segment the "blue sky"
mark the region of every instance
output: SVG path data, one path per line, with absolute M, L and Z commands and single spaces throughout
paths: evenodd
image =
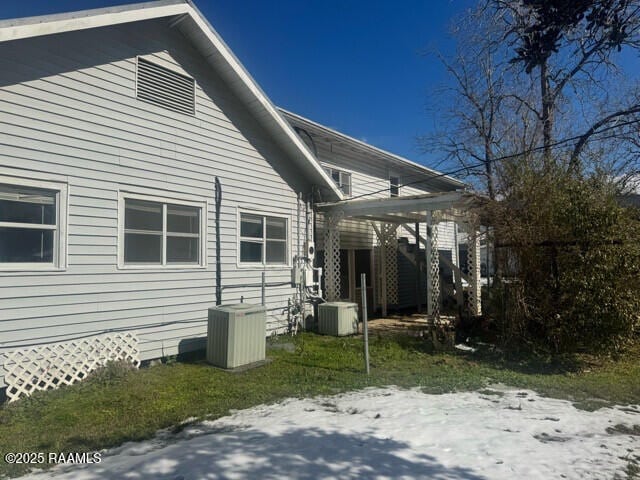
M 269 96 L 276 104 L 369 143 L 430 166 L 438 165 L 442 157 L 436 153 L 430 156 L 420 152 L 416 137 L 434 131 L 439 121 L 438 107 L 443 102 L 433 98 L 434 91 L 449 80 L 437 58 L 425 52 L 438 50 L 446 54 L 454 49 L 455 45 L 448 33 L 454 18 L 475 5 L 477 0 L 279 0 L 195 0 L 196 4 Z M 0 4 L 0 18 L 14 18 L 132 3 L 127 0 L 2 0 Z M 640 76 L 640 63 L 637 52 L 624 51 L 619 62 L 635 83 Z
M 433 121 L 426 109 L 430 87 L 447 79 L 437 60 L 424 54 L 430 48 L 451 48 L 447 33 L 450 17 L 472 2 L 409 0 L 398 2 L 376 0 L 364 1 L 316 0 L 297 2 L 287 1 L 278 2 L 278 12 L 273 12 L 266 2 L 254 2 L 256 9 L 236 7 L 239 2 L 212 2 L 211 6 L 202 5 L 206 15 L 272 99 L 279 105 L 355 137 L 407 157 L 420 160 L 415 138 L 432 127 Z
M 473 4 L 472 0 L 404 0 L 397 2 L 378 0 L 279 0 L 275 2 L 260 0 L 195 0 L 197 5 L 273 101 L 278 105 L 377 146 L 425 164 L 436 163 L 419 152 L 416 137 L 432 129 L 438 117 L 428 111 L 430 89 L 446 81 L 446 76 L 435 57 L 423 54 L 429 49 L 450 50 L 453 46 L 447 35 L 451 18 Z M 14 18 L 131 3 L 119 0 L 6 0 L 0 3 L 0 18 Z

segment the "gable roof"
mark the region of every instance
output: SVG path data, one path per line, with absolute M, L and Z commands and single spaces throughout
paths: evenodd
M 393 166 L 400 166 L 406 168 L 415 172 L 415 178 L 419 178 L 422 174 L 431 185 L 439 190 L 444 190 L 461 189 L 465 187 L 465 183 L 452 177 L 395 154 L 371 145 L 340 132 L 313 121 L 300 115 L 278 107 L 279 110 L 290 123 L 297 125 L 301 125 L 315 134 L 338 141 L 366 154 L 379 159 L 384 162 Z M 420 180 L 416 181 L 424 185 Z
M 342 193 L 322 168 L 304 143 L 279 113 L 274 105 L 203 15 L 190 0 L 159 0 L 150 2 L 65 13 L 0 21 L 0 42 L 14 41 L 27 38 L 162 18 L 167 18 L 170 27 L 179 29 L 183 35 L 193 43 L 210 65 L 227 83 L 232 90 L 269 134 L 291 158 L 312 183 L 323 188 L 323 195 L 343 199 Z

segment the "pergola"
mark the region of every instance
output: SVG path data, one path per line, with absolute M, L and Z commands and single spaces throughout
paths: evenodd
M 438 222 L 453 221 L 468 235 L 468 276 L 446 258 L 442 258 L 454 272 L 458 301 L 462 302 L 462 278 L 469 284 L 469 291 L 467 299 L 469 311 L 472 315 L 481 315 L 479 217 L 472 210 L 483 201 L 478 195 L 462 191 L 440 193 L 429 193 L 417 195 L 368 199 L 351 199 L 316 205 L 317 211 L 322 213 L 325 219 L 324 238 L 324 260 L 325 294 L 328 301 L 339 300 L 340 284 L 340 238 L 339 223 L 346 218 L 370 222 L 378 238 L 381 260 L 381 277 L 380 300 L 383 316 L 387 313 L 388 304 L 397 302 L 397 230 L 401 226 L 416 236 L 416 240 L 424 244 L 426 253 L 427 297 L 427 315 L 436 319 L 440 312 L 440 279 L 438 245 Z M 409 225 L 424 222 L 427 226 L 426 238 Z

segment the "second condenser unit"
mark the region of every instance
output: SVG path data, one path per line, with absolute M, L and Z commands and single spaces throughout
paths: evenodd
M 356 303 L 344 302 L 329 302 L 318 305 L 318 327 L 319 333 L 328 335 L 341 336 L 352 335 L 358 333 L 358 307 Z

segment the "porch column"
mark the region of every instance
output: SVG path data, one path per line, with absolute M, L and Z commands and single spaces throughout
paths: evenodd
M 427 211 L 426 218 L 427 232 L 426 253 L 426 269 L 427 291 L 427 315 L 438 319 L 440 305 L 439 301 L 440 291 L 439 258 L 437 236 L 437 225 L 433 225 L 433 211 Z
M 324 223 L 324 267 L 325 289 L 325 294 L 327 301 L 336 301 L 340 299 L 340 240 L 339 223 L 342 215 L 337 214 L 325 214 Z
M 468 230 L 468 268 L 469 280 L 468 309 L 471 316 L 478 316 L 482 314 L 481 297 L 480 248 L 479 230 L 477 225 L 470 223 Z

